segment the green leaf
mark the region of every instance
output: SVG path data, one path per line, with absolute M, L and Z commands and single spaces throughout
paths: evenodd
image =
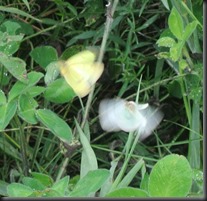
M 6 21 L 0 25 L 3 26 L 6 28 L 6 33 L 10 35 L 16 35 L 16 32 L 21 26 L 17 23 L 10 20 L 8 20 Z
M 68 190 L 69 180 L 69 176 L 66 176 L 57 182 L 55 182 L 51 188 L 52 189 L 60 193 L 60 194 L 63 198 Z
M 39 46 L 41 47 L 37 47 L 30 52 L 30 56 L 35 60 L 35 62 L 45 69 L 51 62 L 59 60 L 58 59 L 58 57 L 56 49 L 51 46 Z
M 15 148 L 17 147 L 15 147 L 6 140 L 4 136 L 0 136 L 0 149 L 3 151 L 0 151 L 12 157 L 13 158 L 15 158 L 17 160 L 22 161 L 21 155 L 17 149 Z
M 184 156 L 175 154 L 171 154 L 171 155 L 166 156 L 157 162 L 153 168 L 149 177 L 149 187 L 148 185 L 149 195 L 152 197 L 186 197 L 188 194 L 191 188 L 192 184 L 192 170 L 188 161 Z
M 116 168 L 118 164 L 118 160 L 115 161 L 114 159 L 111 163 L 110 174 L 110 175 L 106 181 L 102 186 L 100 192 L 100 197 L 104 197 L 108 192 L 110 192 L 113 182 L 114 175 Z
M 76 95 L 72 88 L 68 84 L 65 80 L 64 78 L 61 78 L 56 80 L 47 86 L 46 91 L 45 89 L 44 97 L 48 100 L 55 103 L 66 103 L 73 99 Z
M 168 23 L 170 30 L 177 39 L 181 40 L 183 39 L 183 35 L 184 29 L 183 22 L 182 18 L 179 13 L 175 7 L 173 7 L 171 11 L 170 15 L 168 19 Z
M 25 17 L 30 18 L 36 21 L 41 22 L 41 20 L 36 18 L 31 15 L 30 15 L 26 12 L 23 11 L 16 8 L 10 7 L 6 6 L 8 7 L 2 6 L 0 6 L 0 11 L 8 12 L 14 14 L 20 15 Z
M 183 41 L 181 41 L 177 43 L 172 47 L 170 49 L 170 56 L 171 60 L 175 62 L 179 60 L 180 57 L 181 59 L 182 55 L 182 49 L 184 44 Z
M 46 85 L 47 85 L 51 83 L 58 77 L 59 73 L 59 66 L 57 61 L 53 61 L 55 62 L 51 62 L 46 68 L 46 73 L 44 78 Z
M 97 161 L 96 156 L 91 146 L 89 141 L 83 132 L 75 118 L 75 120 L 76 126 L 80 136 L 80 140 L 82 144 L 83 148 L 81 159 L 81 171 L 80 176 L 81 178 L 85 176 L 90 170 L 94 170 L 98 169 L 98 165 Z
M 50 110 L 44 109 L 40 109 L 36 111 L 36 114 L 39 121 L 48 128 L 49 128 L 52 133 L 59 138 L 64 142 L 70 144 L 72 139 L 72 132 L 70 128 L 66 122 L 59 117 L 53 112 Z
M 22 60 L 16 57 L 10 57 L 5 54 L 1 53 L 0 54 L 0 62 L 14 77 L 20 81 L 24 83 L 26 83 L 28 82 L 26 70 L 26 63 Z
M 34 179 L 38 180 L 41 184 L 47 187 L 51 187 L 53 184 L 53 179 L 49 176 L 48 175 L 36 172 L 31 172 L 31 176 L 32 175 Z
M 43 76 L 43 74 L 39 72 L 31 71 L 33 72 L 28 73 L 28 82 L 29 83 L 25 84 L 19 81 L 15 83 L 9 93 L 9 95 L 8 100 L 10 101 L 20 95 L 24 93 L 29 92 L 33 93 L 34 92 L 30 89 L 34 89 L 31 87 L 34 86 Z
M 145 174 L 141 181 L 140 187 L 143 191 L 144 190 L 148 192 L 148 188 L 149 176 L 146 172 Z
M 36 124 L 38 122 L 35 114 L 36 108 L 38 107 L 38 103 L 27 93 L 28 94 L 23 94 L 19 97 L 18 104 L 18 114 L 22 119 L 31 124 Z
M 30 7 L 28 1 L 26 0 L 22 0 L 26 6 L 29 11 L 30 11 Z
M 71 4 L 69 2 L 65 2 L 66 7 L 72 12 L 70 13 L 74 13 L 72 14 L 76 16 L 78 15 L 76 8 L 77 7 L 75 7 Z
M 94 37 L 97 33 L 97 31 L 95 31 L 89 30 L 91 31 L 86 31 L 78 35 L 77 35 L 70 40 L 67 44 L 66 46 L 70 46 L 76 42 L 77 40 L 84 39 L 88 39 Z
M 187 25 L 185 28 L 183 36 L 183 40 L 187 41 L 188 39 L 195 30 L 197 25 L 197 23 L 198 22 L 194 21 L 188 24 Z
M 18 24 L 18 23 L 11 20 L 6 20 L 1 26 L 6 28 L 5 32 L 1 32 L 0 30 L 0 51 L 1 51 L 8 56 L 10 56 L 16 52 L 19 48 L 21 41 L 23 38 L 23 34 L 18 35 L 16 32 L 22 27 Z
M 40 191 L 45 189 L 47 187 L 45 186 L 38 180 L 34 178 L 26 177 L 25 176 L 22 180 L 23 184 L 26 186 L 30 187 L 31 189 Z
M 7 100 L 5 95 L 3 91 L 1 89 L 0 92 L 0 106 L 6 104 Z
M 167 10 L 170 10 L 168 2 L 168 0 L 161 0 L 161 1 Z
M 43 192 L 41 197 L 57 197 L 55 198 L 60 197 L 60 193 L 52 189 L 48 189 Z
M 157 43 L 160 48 L 160 46 L 167 47 L 173 47 L 175 44 L 176 43 L 174 39 L 170 37 L 163 37 L 159 39 L 156 43 Z
M 6 182 L 2 180 L 0 180 L 0 195 L 3 196 L 8 196 L 7 193 L 7 186 L 10 185 Z
M 127 198 L 131 197 L 129 198 L 134 197 L 134 198 L 137 197 L 135 198 L 142 197 L 149 197 L 146 191 L 136 188 L 128 187 L 124 187 L 126 188 L 120 188 L 111 192 L 104 197 L 114 197 L 118 198 L 123 197 Z
M 118 185 L 117 187 L 120 188 L 127 187 L 131 182 L 137 174 L 138 171 L 140 170 L 144 163 L 143 159 L 140 159 L 133 167 L 126 175 Z
M 0 105 L 0 112 L 1 116 L 0 121 L 0 131 L 4 130 L 6 128 L 10 121 L 13 117 L 15 115 L 17 108 L 17 103 L 16 101 L 13 101 L 9 102 L 3 105 Z
M 104 169 L 96 169 L 98 170 L 89 171 L 83 178 L 79 180 L 74 189 L 70 195 L 72 197 L 86 197 L 90 195 L 92 193 L 94 193 L 98 191 L 107 179 L 108 178 L 110 174 L 108 170 Z
M 180 83 L 176 80 L 172 81 L 171 83 L 169 83 L 167 87 L 168 87 L 168 90 L 170 95 L 180 99 L 184 96 L 183 95 L 181 89 Z
M 19 183 L 11 183 L 13 184 L 9 184 L 7 188 L 7 192 L 9 197 L 26 197 L 30 196 L 33 192 L 33 190 L 29 187 Z
M 29 93 L 31 97 L 35 97 L 39 95 L 45 91 L 45 88 L 44 87 L 36 86 L 31 86 L 30 91 L 29 89 Z

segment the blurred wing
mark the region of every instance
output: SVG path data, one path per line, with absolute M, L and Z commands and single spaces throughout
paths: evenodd
M 88 62 L 83 63 L 79 63 L 68 65 L 67 61 L 66 63 L 65 61 L 64 65 L 61 65 L 60 68 L 61 73 L 64 77 L 67 82 L 73 89 L 78 96 L 83 97 L 87 95 L 90 91 L 93 84 L 94 85 L 95 83 L 101 75 L 103 71 L 104 67 L 105 66 L 101 63 L 93 62 L 95 63 L 86 63 Z
M 66 67 L 67 66 L 73 65 L 79 63 L 91 63 L 91 64 L 95 61 L 97 54 L 96 56 L 95 52 L 89 50 L 85 50 L 83 51 L 82 51 L 76 54 L 71 57 L 64 63 L 66 63 Z
M 140 110 L 140 111 L 145 118 L 147 119 L 147 123 L 145 127 L 139 127 L 138 130 L 140 133 L 140 140 L 143 140 L 148 137 L 159 124 L 163 118 L 164 115 L 159 109 L 152 106 L 150 106 L 143 110 Z
M 101 101 L 99 105 L 99 118 L 100 124 L 103 130 L 110 132 L 115 131 L 119 131 L 120 129 L 116 122 L 117 117 L 114 111 L 114 107 L 116 104 L 120 104 L 120 102 L 117 102 L 117 99 L 105 99 Z
M 99 108 L 99 116 L 100 122 L 102 129 L 110 132 L 113 131 L 117 131 L 122 130 L 126 132 L 134 131 L 141 125 L 146 125 L 146 120 L 142 115 L 137 109 L 137 107 L 136 103 L 132 102 L 128 102 L 122 99 L 108 99 L 101 101 Z

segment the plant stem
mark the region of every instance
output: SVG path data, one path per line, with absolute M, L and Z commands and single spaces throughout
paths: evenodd
M 69 160 L 68 156 L 67 159 L 66 157 L 61 167 L 59 172 L 58 173 L 56 180 L 57 181 L 59 181 L 63 174 L 64 173 L 69 161 Z
M 139 138 L 139 133 L 136 133 L 136 134 L 135 138 L 131 147 L 131 149 L 127 157 L 124 161 L 124 163 L 118 175 L 113 183 L 112 188 L 111 186 L 111 191 L 113 191 L 118 185 L 123 177 L 129 161 L 137 144 L 137 142 Z
M 107 12 L 106 17 L 107 15 L 106 21 L 104 33 L 103 37 L 99 54 L 97 61 L 101 63 L 103 59 L 105 50 L 106 44 L 111 27 L 113 20 L 113 18 L 112 18 L 119 0 L 114 0 L 113 4 L 112 5 L 112 0 L 108 0 L 108 5 L 106 5 L 107 7 Z M 91 90 L 89 94 L 88 99 L 86 104 L 86 108 L 84 113 L 83 120 L 81 126 L 82 130 L 86 122 L 90 108 L 93 97 L 94 89 L 95 89 L 95 85 L 93 85 Z

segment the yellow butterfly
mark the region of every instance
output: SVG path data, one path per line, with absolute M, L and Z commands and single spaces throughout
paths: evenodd
M 97 56 L 95 52 L 90 50 L 84 50 L 74 55 L 67 60 L 65 61 L 60 61 L 59 63 L 60 71 L 62 75 L 70 86 L 71 86 L 74 91 L 79 97 L 83 97 L 89 94 L 93 85 L 94 85 L 101 75 L 104 69 L 104 64 L 99 62 L 95 62 Z

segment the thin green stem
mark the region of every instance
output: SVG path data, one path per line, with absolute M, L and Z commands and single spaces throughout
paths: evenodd
M 54 29 L 58 27 L 58 26 L 62 26 L 67 23 L 73 20 L 73 18 L 71 19 L 69 19 L 59 24 L 54 25 L 45 29 L 41 30 L 34 34 L 26 37 L 21 41 L 23 42 L 27 40 L 42 34 L 49 31 Z
M 139 133 L 136 133 L 135 140 L 134 140 L 129 153 L 124 161 L 124 163 L 118 175 L 112 185 L 111 190 L 112 191 L 117 187 L 123 177 L 125 172 L 127 168 L 128 163 L 131 158 L 133 153 L 138 141 L 139 137 Z
M 27 176 L 29 172 L 28 161 L 27 157 L 26 144 L 26 140 L 25 135 L 23 129 L 24 131 L 23 127 L 24 129 L 24 125 L 21 125 L 21 123 L 16 115 L 14 118 L 15 119 L 15 123 L 20 127 L 18 135 L 19 136 L 19 140 L 21 152 L 22 158 L 22 169 L 25 176 Z
M 104 33 L 100 49 L 99 55 L 97 61 L 101 63 L 103 59 L 105 50 L 106 44 L 109 34 L 113 20 L 113 18 L 112 18 L 119 0 L 114 0 L 113 5 L 111 0 L 108 1 L 107 10 L 107 17 L 105 27 Z M 86 105 L 85 114 L 84 112 L 83 120 L 81 126 L 82 130 L 86 122 L 90 108 L 92 100 L 93 100 L 93 95 L 95 87 L 95 85 L 93 85 L 91 90 L 89 94 L 88 99 Z
M 62 176 L 64 173 L 67 166 L 69 162 L 69 158 L 65 158 L 65 159 L 60 169 L 60 171 L 59 171 L 57 176 L 56 181 L 59 181 Z

